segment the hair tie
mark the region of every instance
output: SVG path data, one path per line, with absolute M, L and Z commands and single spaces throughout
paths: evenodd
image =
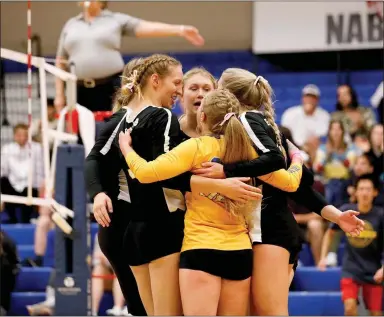
M 254 82 L 254 86 L 256 86 L 258 82 L 262 79 L 264 78 L 261 76 L 257 76 Z
M 229 112 L 231 113 L 227 113 L 225 116 L 223 120 L 220 124 L 220 126 L 223 126 L 231 117 L 237 115 L 233 112 Z
M 128 83 L 124 85 L 124 89 L 125 88 L 131 91 L 132 94 L 134 90 L 134 83 L 136 82 L 137 74 L 138 74 L 137 70 L 134 70 L 129 77 L 123 76 L 120 77 L 123 78 L 127 80 L 128 82 Z

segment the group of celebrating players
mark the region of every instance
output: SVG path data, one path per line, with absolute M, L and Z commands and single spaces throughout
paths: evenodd
M 183 74 L 181 63 L 173 57 L 157 54 L 144 58 L 133 59 L 125 67 L 120 88 L 115 97 L 113 116 L 105 124 L 86 162 L 86 173 L 88 192 L 94 201 L 94 217 L 100 225 L 98 236 L 101 249 L 110 262 L 119 281 L 131 315 L 288 315 L 288 294 L 301 246 L 298 226 L 286 203 L 289 198 L 336 224 L 349 235 L 356 236 L 364 229 L 364 222 L 357 218 L 358 213 L 352 210 L 342 212 L 325 201 L 323 197 L 312 188 L 313 174 L 305 167 L 299 150 L 281 134 L 275 121 L 272 99 L 272 88 L 266 79 L 244 69 L 234 68 L 225 69 L 218 81 L 205 69 L 196 67 Z M 185 114 L 178 118 L 170 111 L 178 97 Z

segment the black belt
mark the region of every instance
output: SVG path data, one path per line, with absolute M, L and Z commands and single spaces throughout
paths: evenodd
M 85 79 L 77 80 L 77 85 L 80 86 L 87 88 L 93 88 L 99 85 L 100 85 L 111 82 L 111 81 L 115 79 L 116 77 L 121 75 L 121 73 L 118 73 L 104 78 L 94 79 Z

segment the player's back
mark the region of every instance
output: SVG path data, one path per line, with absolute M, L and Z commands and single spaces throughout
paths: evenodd
M 132 115 L 128 115 L 118 131 L 131 130 L 132 146 L 136 152 L 145 159 L 150 161 L 156 159 L 156 157 L 177 145 L 179 134 L 179 128 L 177 118 L 173 118 L 171 112 L 167 109 L 151 106 L 147 106 L 138 113 Z M 143 221 L 157 221 L 162 218 L 169 215 L 170 211 L 177 211 L 177 207 L 172 210 L 168 202 L 168 196 L 169 192 L 177 196 L 176 199 L 180 200 L 180 208 L 184 207 L 184 200 L 182 192 L 165 189 L 160 183 L 142 184 L 129 171 L 128 167 L 125 162 L 124 175 L 120 175 L 120 179 L 126 192 L 122 196 L 128 197 L 132 205 L 132 219 Z M 119 133 L 117 133 L 115 140 L 115 146 L 119 147 L 118 141 Z
M 223 201 L 224 197 L 217 193 L 203 193 L 195 191 L 186 195 L 187 209 L 185 225 L 185 235 L 183 245 L 183 251 L 202 248 L 224 250 L 238 250 L 252 247 L 248 235 L 248 229 L 244 217 L 231 215 L 224 207 Z M 224 145 L 224 141 L 223 137 L 205 136 L 188 140 L 187 142 L 196 142 L 197 146 L 197 150 L 194 154 L 194 159 L 193 168 L 201 167 L 201 163 L 209 161 L 221 162 Z M 256 158 L 256 152 L 254 154 Z
M 257 215 L 254 230 L 261 232 L 260 241 L 275 241 L 276 239 L 297 240 L 297 224 L 292 214 L 288 209 L 287 192 L 281 190 L 267 183 L 258 180 L 257 184 L 262 184 L 262 192 L 263 196 L 261 206 L 261 210 L 257 212 Z M 262 113 L 258 111 L 249 111 L 241 115 L 243 116 L 242 121 L 243 125 L 254 144 L 258 153 L 262 155 L 264 151 L 268 151 L 263 146 L 257 137 L 255 132 L 250 131 L 251 127 L 256 128 L 263 134 L 266 134 L 275 144 L 277 146 L 276 136 L 275 132 Z M 289 150 L 286 147 L 286 142 L 283 142 L 285 152 L 284 157 Z M 287 161 L 285 166 L 288 166 L 289 161 Z

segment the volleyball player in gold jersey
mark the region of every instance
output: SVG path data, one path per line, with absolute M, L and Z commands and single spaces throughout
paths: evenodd
M 185 220 L 185 233 L 180 260 L 180 286 L 184 315 L 246 315 L 248 306 L 250 287 L 250 277 L 252 273 L 252 247 L 247 230 L 252 224 L 252 216 L 255 206 L 249 203 L 245 204 L 236 203 L 217 194 L 204 195 L 198 192 L 187 193 L 187 212 Z M 147 162 L 136 154 L 130 146 L 131 140 L 129 132 L 120 133 L 119 140 L 120 148 L 133 175 L 142 183 L 149 183 L 171 178 L 199 166 L 204 162 L 214 159 L 227 163 L 255 159 L 257 155 L 242 125 L 236 117 L 240 109 L 240 103 L 232 94 L 225 90 L 217 90 L 207 94 L 197 112 L 198 124 L 202 137 L 189 139 L 170 151 L 151 162 Z M 270 175 L 261 176 L 260 178 L 277 185 L 281 188 L 291 190 L 299 184 L 302 171 L 301 157 L 294 155 L 290 171 L 280 170 Z

